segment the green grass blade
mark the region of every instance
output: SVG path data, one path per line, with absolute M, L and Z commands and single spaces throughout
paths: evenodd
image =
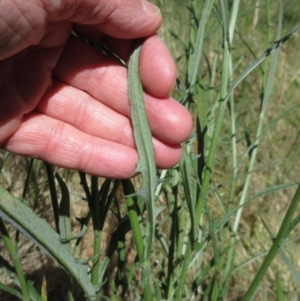
M 199 72 L 199 66 L 201 61 L 201 57 L 203 50 L 203 40 L 204 42 L 206 24 L 210 15 L 214 2 L 214 0 L 206 0 L 205 3 L 201 18 L 198 26 L 195 44 L 193 46 L 194 52 L 191 60 L 190 67 L 188 71 L 188 81 L 189 87 L 194 86 L 196 82 Z M 195 10 L 196 8 L 196 2 L 195 4 Z
M 292 182 L 290 183 L 289 183 L 273 186 L 262 190 L 255 195 L 256 196 L 251 197 L 246 201 L 242 204 L 241 204 L 233 210 L 225 215 L 216 226 L 216 229 L 219 229 L 223 227 L 228 221 L 230 217 L 234 214 L 241 208 L 249 204 L 259 197 L 267 195 L 275 192 L 278 191 L 289 188 L 293 186 L 298 185 L 298 183 Z
M 43 298 L 41 297 L 37 291 L 34 286 L 34 282 L 32 281 L 28 281 L 28 287 L 30 295 L 32 301 L 43 301 Z
M 59 234 L 59 208 L 56 189 L 55 182 L 52 165 L 46 162 L 44 162 L 44 166 L 45 164 L 47 174 L 49 187 L 51 198 L 52 206 L 54 217 L 56 229 L 56 230 Z
M 154 156 L 154 152 L 151 133 L 146 114 L 143 96 L 143 90 L 139 75 L 139 57 L 143 40 L 138 40 L 136 43 L 135 48 L 130 58 L 128 68 L 128 92 L 131 108 L 131 117 L 133 125 L 134 136 L 135 142 L 139 156 L 139 160 L 135 172 L 137 173 L 141 173 L 143 181 L 142 187 L 135 193 L 142 197 L 146 204 L 148 213 L 147 239 L 145 248 L 144 259 L 145 261 L 149 261 L 152 250 L 152 247 L 155 236 L 155 222 L 157 217 L 161 210 L 161 208 L 157 208 L 155 202 L 155 190 L 158 183 L 156 175 L 156 169 Z
M 198 198 L 195 213 L 195 219 L 199 221 L 202 210 L 203 203 L 209 188 L 209 184 L 212 170 L 213 170 L 214 161 L 218 143 L 225 110 L 226 106 L 226 101 L 225 96 L 227 92 L 229 79 L 229 74 L 228 70 L 230 57 L 230 43 L 228 34 L 228 20 L 225 1 L 221 1 L 221 13 L 223 33 L 223 55 L 224 57 L 222 67 L 222 79 L 221 86 L 220 95 L 218 103 L 217 113 L 214 126 L 207 159 L 201 188 L 201 192 Z
M 279 247 L 279 252 L 283 260 L 287 266 L 291 273 L 294 278 L 295 281 L 300 288 L 300 274 L 295 267 L 295 266 L 291 261 L 287 255 L 284 251 L 283 247 Z M 286 239 L 292 230 L 297 225 L 300 220 L 300 215 L 298 215 L 290 224 L 290 225 L 286 232 L 284 240 Z M 264 220 L 264 219 L 261 218 L 264 226 L 269 234 L 271 240 L 272 239 L 273 241 L 273 237 L 274 237 L 271 231 Z
M 137 202 L 137 197 L 126 197 L 126 200 L 127 212 L 130 222 L 133 233 L 134 239 L 136 246 L 138 256 L 140 261 L 143 259 L 144 253 L 144 245 L 142 233 L 140 227 L 144 227 L 141 224 L 141 218 L 138 214 L 139 212 Z M 130 180 L 123 180 L 122 183 L 123 188 L 125 195 L 129 195 L 134 193 L 134 188 Z
M 71 229 L 70 214 L 70 200 L 69 191 L 67 186 L 58 174 L 55 175 L 55 176 L 59 184 L 61 191 L 61 196 L 62 194 L 61 201 L 59 207 L 59 220 L 60 238 L 63 240 L 67 240 L 71 238 L 72 233 Z
M 5 285 L 1 283 L 0 284 L 0 290 L 6 292 L 10 293 L 10 294 L 15 296 L 19 298 L 19 299 L 23 301 L 24 300 L 22 295 L 19 291 L 15 289 Z
M 81 285 L 88 297 L 88 300 L 96 300 L 96 294 L 99 289 L 91 284 L 88 274 L 88 270 L 87 265 L 75 261 L 69 250 L 68 245 L 61 243 L 59 236 L 46 221 L 41 219 L 35 215 L 33 211 L 18 200 L 10 195 L 1 185 L 0 187 L 0 217 L 9 223 L 32 241 L 48 255 L 59 263 L 62 268 L 73 277 Z
M 274 41 L 270 47 L 259 57 L 242 72 L 230 85 L 228 89 L 227 96 L 226 94 L 225 100 L 228 99 L 233 91 L 238 85 L 240 83 L 258 66 L 269 56 L 276 50 L 279 48 L 287 41 L 298 32 L 300 31 L 300 26 L 297 26 L 297 27 L 281 38 Z
M 259 120 L 257 128 L 256 135 L 255 144 L 253 145 L 253 149 L 251 153 L 250 163 L 249 164 L 247 174 L 239 204 L 240 205 L 244 203 L 247 195 L 253 168 L 256 161 L 256 156 L 258 151 L 258 147 L 260 142 L 259 136 L 260 137 L 268 106 L 274 80 L 277 65 L 278 55 L 278 51 L 276 51 L 273 56 L 272 59 L 268 78 L 262 100 L 261 111 L 259 116 Z M 233 230 L 235 234 L 237 231 L 243 210 L 243 207 L 241 207 L 237 212 L 235 220 L 233 226 Z M 276 36 L 279 37 L 281 32 L 282 24 L 282 13 L 283 15 L 282 8 L 279 13 L 279 19 L 278 23 Z
M 184 192 L 185 194 L 185 199 L 187 203 L 189 215 L 190 222 L 191 224 L 191 238 L 192 242 L 194 242 L 196 237 L 196 231 L 198 231 L 198 223 L 195 222 L 196 195 L 197 191 L 197 179 L 196 177 L 197 175 L 193 168 L 192 160 L 191 155 L 186 152 L 185 152 L 183 156 L 183 158 L 180 163 L 180 170 L 182 175 Z
M 21 289 L 22 293 L 22 300 L 26 301 L 30 301 L 30 297 L 26 281 L 18 254 L 18 250 L 17 246 L 10 237 L 8 232 L 2 219 L 1 212 L 0 215 L 0 233 L 2 234 L 2 238 L 11 257 L 13 262 L 16 274 L 18 278 L 19 285 Z M 1 185 L 0 188 L 1 190 Z
M 299 206 L 300 200 L 300 184 L 298 187 L 282 222 L 280 228 L 271 248 L 270 249 L 264 261 L 253 280 L 243 298 L 242 297 L 242 301 L 249 301 L 257 289 L 268 268 L 276 255 L 278 251 L 278 249 L 281 245 L 285 237 L 291 222 L 294 214 Z
M 278 273 L 277 272 L 275 280 L 276 296 L 278 301 L 284 301 L 286 300 L 286 296 L 285 296 L 283 288 L 281 282 L 280 278 Z

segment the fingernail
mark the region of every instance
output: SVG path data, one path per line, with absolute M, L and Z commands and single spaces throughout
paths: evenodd
M 143 4 L 143 9 L 145 12 L 147 14 L 151 16 L 152 16 L 156 15 L 160 13 L 160 9 L 156 6 L 146 0 L 141 0 L 142 6 Z

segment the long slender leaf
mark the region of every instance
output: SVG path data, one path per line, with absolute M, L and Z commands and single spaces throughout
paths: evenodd
M 65 241 L 69 239 L 70 239 L 72 230 L 71 232 L 70 213 L 70 200 L 69 191 L 67 186 L 58 174 L 55 175 L 55 176 L 59 184 L 61 191 L 62 196 L 61 199 L 59 207 L 59 220 L 60 238 Z
M 68 245 L 61 242 L 59 236 L 50 226 L 45 220 L 39 218 L 33 211 L 11 195 L 0 185 L 0 217 L 9 223 L 30 239 L 48 255 L 59 263 L 61 267 L 75 279 L 82 287 L 86 293 L 89 300 L 96 300 L 96 294 L 100 288 L 92 285 L 89 278 L 87 265 L 76 261 L 70 253 Z
M 0 290 L 7 292 L 17 297 L 21 300 L 23 300 L 23 296 L 22 295 L 19 291 L 15 289 L 5 285 L 1 283 L 0 284 Z

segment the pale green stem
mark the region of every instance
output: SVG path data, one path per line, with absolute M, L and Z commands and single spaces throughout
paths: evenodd
M 243 206 L 241 206 L 245 202 L 249 187 L 255 162 L 261 135 L 263 124 L 268 106 L 270 96 L 276 68 L 277 64 L 278 51 L 276 50 L 272 58 L 271 68 L 269 73 L 268 80 L 264 93 L 264 97 L 262 101 L 262 107 L 261 112 L 259 116 L 259 120 L 256 135 L 252 149 L 251 157 L 243 189 L 241 197 L 239 204 L 240 208 L 237 212 L 233 227 L 234 234 L 236 233 L 238 228 L 241 217 L 243 210 Z M 279 39 L 281 30 L 281 26 L 282 22 L 281 17 L 280 18 L 277 30 L 277 34 L 276 38 Z
M 217 110 L 217 114 L 214 127 L 207 160 L 205 169 L 200 193 L 198 199 L 196 207 L 195 216 L 195 220 L 199 220 L 202 212 L 204 199 L 209 189 L 210 178 L 214 163 L 215 155 L 217 147 L 225 110 L 226 104 L 225 98 L 227 94 L 228 85 L 229 81 L 229 74 L 228 70 L 230 57 L 230 46 L 228 36 L 228 32 L 226 28 L 226 20 L 222 20 L 224 28 L 223 29 L 223 37 L 224 35 L 223 44 L 224 49 L 223 54 L 222 80 L 221 86 L 220 97 Z
M 98 282 L 98 278 L 100 266 L 100 261 L 101 239 L 102 233 L 100 227 L 100 214 L 101 214 L 100 210 L 99 197 L 98 182 L 98 178 L 93 176 L 92 179 L 91 190 L 91 194 L 92 208 L 90 208 L 92 216 L 93 225 L 94 243 L 94 256 L 92 261 L 93 263 L 91 280 L 92 284 L 96 286 Z
M 299 205 L 300 201 L 300 185 L 299 185 L 291 202 L 289 207 L 283 220 L 280 228 L 271 248 L 270 249 L 264 261 L 244 296 L 242 301 L 247 301 L 251 300 L 263 278 L 268 268 L 275 257 L 279 249 L 285 238 L 290 226 L 293 217 Z
M 231 139 L 232 161 L 232 174 L 230 191 L 229 196 L 227 212 L 231 210 L 231 206 L 233 202 L 236 184 L 237 172 L 237 161 L 236 138 L 235 115 L 235 107 L 234 98 L 232 93 L 229 98 L 230 106 L 231 130 Z M 240 0 L 236 0 L 233 2 L 231 16 L 229 23 L 229 40 L 232 44 L 233 39 L 236 22 L 237 17 L 240 3 Z M 226 262 L 225 271 L 223 277 L 224 281 L 226 281 L 232 267 L 234 254 L 235 251 L 234 244 L 236 238 L 232 235 L 229 244 L 231 246 L 229 250 Z M 229 79 L 231 82 L 233 77 L 232 70 L 232 60 L 230 56 L 229 63 Z
M 27 284 L 22 268 L 20 260 L 19 260 L 17 247 L 13 242 L 10 237 L 4 223 L 2 219 L 0 217 L 0 232 L 2 233 L 2 237 L 6 246 L 7 249 L 12 259 L 14 267 L 15 267 L 18 278 L 20 285 L 24 301 L 29 301 L 31 300 L 28 289 Z

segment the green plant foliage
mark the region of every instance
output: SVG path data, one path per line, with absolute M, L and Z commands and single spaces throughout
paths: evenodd
M 0 289 L 21 300 L 44 300 L 31 280 L 26 279 L 27 275 L 18 252 L 24 235 L 58 263 L 68 276 L 67 290 L 68 300 L 77 300 L 75 289 L 78 283 L 84 293 L 84 300 L 166 300 L 170 301 L 193 300 L 286 300 L 300 294 L 297 242 L 299 238 L 299 155 L 300 146 L 299 89 L 298 68 L 295 63 L 299 61 L 299 6 L 296 0 L 254 1 L 225 0 L 189 1 L 171 0 L 157 0 L 166 20 L 160 32 L 174 56 L 178 67 L 178 79 L 173 96 L 190 110 L 194 121 L 194 132 L 183 145 L 183 156 L 179 165 L 168 170 L 156 170 L 150 132 L 143 106 L 143 93 L 138 74 L 139 41 L 129 63 L 129 90 L 135 139 L 140 158 L 136 171 L 142 176 L 120 181 L 90 177 L 79 171 L 80 187 L 74 172 L 64 171 L 54 174 L 55 167 L 27 161 L 28 173 L 17 171 L 23 185 L 22 201 L 12 196 L 3 186 L 11 191 L 17 190 L 9 170 L 17 169 L 17 157 L 1 151 L 0 222 L 1 239 L 11 259 L 0 255 L 0 268 L 18 286 L 0 284 Z M 56 230 L 36 213 L 40 194 L 51 207 L 52 220 Z M 90 45 L 119 60 L 106 46 L 87 41 Z M 73 212 L 78 199 L 85 204 L 83 213 Z M 83 261 L 82 252 L 88 250 L 87 238 L 92 246 Z
M 12 196 L 0 186 L 1 203 L 0 208 L 0 217 L 9 223 L 23 234 L 29 238 L 46 253 L 57 261 L 61 267 L 71 274 L 73 278 L 77 280 L 85 291 L 87 296 L 91 296 L 90 300 L 94 299 L 99 288 L 93 286 L 89 281 L 87 265 L 79 262 L 74 259 L 70 252 L 68 243 L 62 243 L 59 236 L 51 227 L 47 222 L 35 215 L 33 211 L 21 202 Z

